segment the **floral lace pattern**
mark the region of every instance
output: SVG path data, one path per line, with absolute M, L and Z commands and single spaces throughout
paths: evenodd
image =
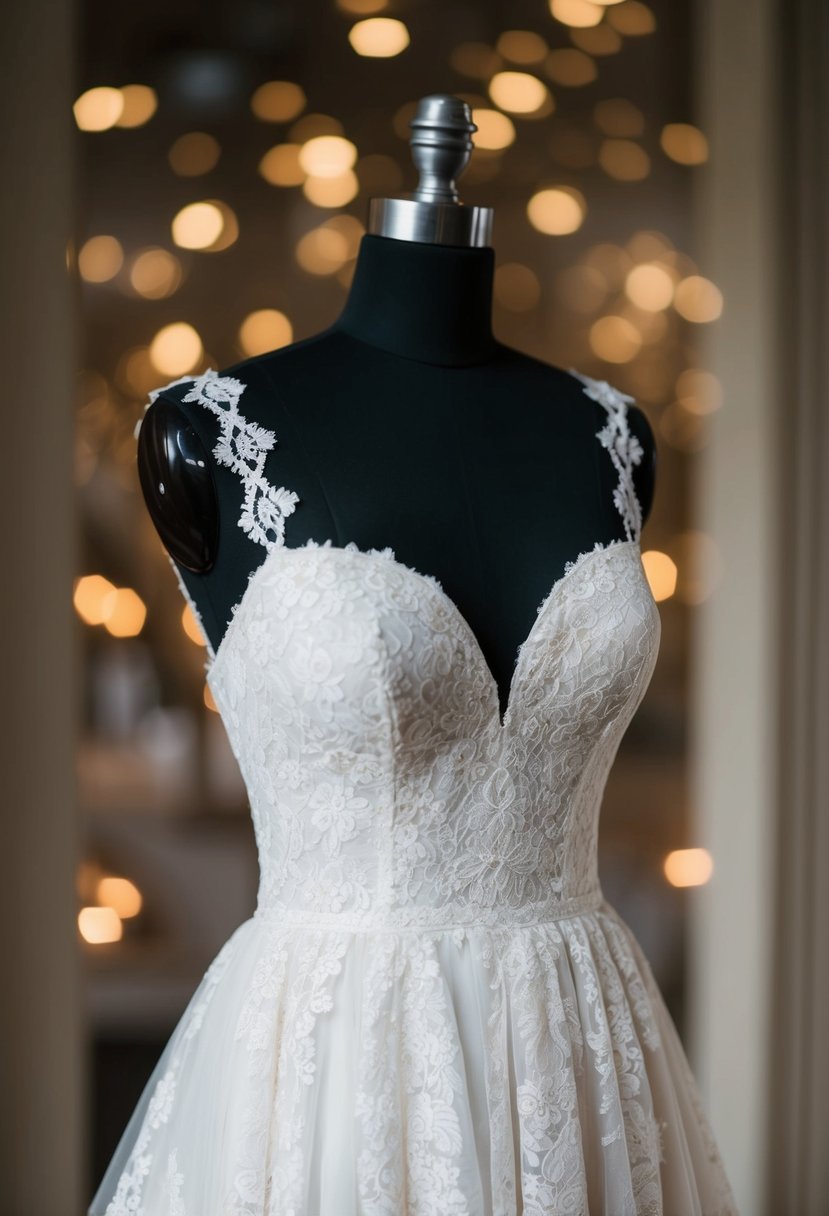
M 209 369 L 198 377 L 182 377 L 149 394 L 148 407 L 166 390 L 182 384 L 192 384 L 191 390 L 182 398 L 184 403 L 196 402 L 218 417 L 221 431 L 212 452 L 217 462 L 239 476 L 243 486 L 243 501 L 238 524 L 251 540 L 269 550 L 284 542 L 286 520 L 294 511 L 299 499 L 295 492 L 271 485 L 264 473 L 265 459 L 277 442 L 274 432 L 245 419 L 237 409 L 246 385 L 231 376 L 221 376 Z M 140 420 L 135 433 L 140 429 Z
M 642 512 L 634 487 L 633 470 L 642 460 L 644 453 L 638 438 L 630 431 L 626 406 L 633 403 L 633 397 L 623 393 L 605 381 L 595 380 L 571 368 L 569 372 L 583 383 L 585 394 L 605 408 L 608 415 L 606 424 L 596 436 L 607 450 L 618 476 L 618 484 L 614 491 L 614 502 L 622 518 L 628 540 L 639 536 L 642 524 Z
M 90 1211 L 90 1216 L 497 1216 L 737 1216 L 736 1207 L 683 1050 L 644 956 L 627 926 L 603 897 L 597 874 L 597 833 L 603 791 L 618 745 L 652 677 L 660 640 L 660 617 L 642 567 L 632 471 L 643 455 L 627 426 L 625 398 L 600 382 L 584 381 L 607 408 L 607 424 L 597 436 L 618 470 L 617 504 L 627 537 L 581 554 L 549 591 L 519 652 L 503 720 L 496 685 L 473 631 L 437 579 L 400 563 L 390 548 L 362 550 L 353 543 L 270 544 L 208 668 L 208 680 L 248 789 L 261 873 L 256 912 L 237 931 L 173 1036 Z M 234 412 L 236 434 L 245 433 L 235 388 L 206 382 Z

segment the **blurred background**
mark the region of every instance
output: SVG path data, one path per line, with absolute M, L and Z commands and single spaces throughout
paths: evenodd
M 653 682 L 620 750 L 604 799 L 600 848 L 602 887 L 642 942 L 687 1049 L 745 1216 L 829 1211 L 829 1183 L 820 1145 L 827 1112 L 827 1050 L 818 1033 L 828 974 L 822 943 L 827 800 L 829 501 L 821 476 L 829 448 L 820 395 L 825 356 L 827 15 L 817 0 L 761 0 L 748 11 L 733 0 L 524 0 L 439 4 L 432 0 L 253 0 L 130 4 L 32 2 L 8 6 L 4 44 L 3 423 L 3 830 L 0 1214 L 73 1216 L 84 1211 L 156 1060 L 210 959 L 256 903 L 256 855 L 244 788 L 204 680 L 205 647 L 145 509 L 136 474 L 134 431 L 150 391 L 175 377 L 232 363 L 324 330 L 343 310 L 370 197 L 413 190 L 407 123 L 420 96 L 449 91 L 469 101 L 478 129 L 461 199 L 495 207 L 495 332 L 501 341 L 561 367 L 574 366 L 633 395 L 649 417 L 660 450 L 656 502 L 643 536 L 645 570 L 662 614 L 662 647 Z

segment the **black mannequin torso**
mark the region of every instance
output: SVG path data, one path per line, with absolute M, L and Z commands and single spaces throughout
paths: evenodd
M 539 604 L 569 562 L 595 545 L 625 538 L 624 523 L 612 500 L 618 476 L 596 436 L 608 416 L 569 373 L 499 344 L 490 331 L 493 249 L 424 245 L 367 235 L 363 239 L 348 301 L 340 318 L 323 333 L 226 370 L 245 385 L 239 412 L 277 436 L 264 468 L 269 483 L 293 491 L 300 501 L 285 523 L 285 544 L 296 547 L 309 539 L 369 548 L 391 546 L 398 560 L 437 579 L 471 625 L 498 686 L 503 713 L 519 645 L 527 637 Z M 146 413 L 139 435 L 139 473 L 148 508 L 194 602 L 215 651 L 252 572 L 267 554 L 238 527 L 242 494 L 240 478 L 211 455 L 219 432 L 219 420 L 197 403 L 183 403 L 188 384 L 165 389 Z M 644 519 L 649 513 L 654 490 L 655 444 L 646 416 L 631 405 L 628 419 L 646 454 L 633 475 Z

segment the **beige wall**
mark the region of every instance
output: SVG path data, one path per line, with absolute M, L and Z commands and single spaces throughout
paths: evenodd
M 698 119 L 711 140 L 711 163 L 701 175 L 697 209 L 699 265 L 724 292 L 724 315 L 708 334 L 705 363 L 724 384 L 724 406 L 712 420 L 711 443 L 698 461 L 695 518 L 722 552 L 724 577 L 696 618 L 692 774 L 698 839 L 714 853 L 715 878 L 697 894 L 693 914 L 691 1054 L 744 1216 L 819 1216 L 829 1210 L 829 1159 L 825 1147 L 829 1072 L 822 1032 L 827 1011 L 827 953 L 820 943 L 828 912 L 825 875 L 829 866 L 829 692 L 829 442 L 825 398 L 827 347 L 826 158 L 829 12 L 821 0 L 760 0 L 748 8 L 737 0 L 701 0 L 698 11 Z
M 0 89 L 3 130 L 0 207 L 0 363 L 3 384 L 0 491 L 2 706 L 0 713 L 0 966 L 0 1213 L 4 1216 L 77 1216 L 82 1203 L 82 1068 L 74 878 L 78 834 L 73 795 L 73 724 L 76 719 L 71 580 L 74 568 L 71 476 L 73 443 L 71 298 L 65 258 L 71 223 L 70 168 L 74 145 L 69 72 L 72 54 L 71 5 L 45 0 L 14 0 L 3 7 Z

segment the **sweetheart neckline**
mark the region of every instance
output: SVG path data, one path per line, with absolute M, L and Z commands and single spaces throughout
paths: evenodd
M 391 547 L 362 549 L 354 541 L 339 546 L 328 540 L 321 542 L 310 540 L 299 546 L 278 545 L 269 550 L 264 559 L 249 576 L 247 584 L 219 643 L 206 666 L 206 679 L 215 695 L 213 684 L 218 665 L 223 661 L 254 588 L 271 566 L 274 555 L 301 554 L 332 554 L 355 557 L 359 560 L 380 560 L 388 563 L 396 570 L 428 587 L 439 600 L 467 640 L 476 660 L 485 674 L 494 717 L 502 735 L 511 721 L 519 677 L 524 660 L 546 611 L 573 576 L 589 559 L 627 548 L 635 549 L 641 558 L 641 541 L 637 538 L 627 538 L 605 542 L 597 541 L 593 548 L 582 552 L 565 566 L 565 571 L 554 582 L 537 607 L 535 617 L 526 636 L 517 649 L 505 709 L 501 712 L 498 684 L 476 635 L 461 609 L 443 588 L 436 576 L 422 572 L 398 559 Z

